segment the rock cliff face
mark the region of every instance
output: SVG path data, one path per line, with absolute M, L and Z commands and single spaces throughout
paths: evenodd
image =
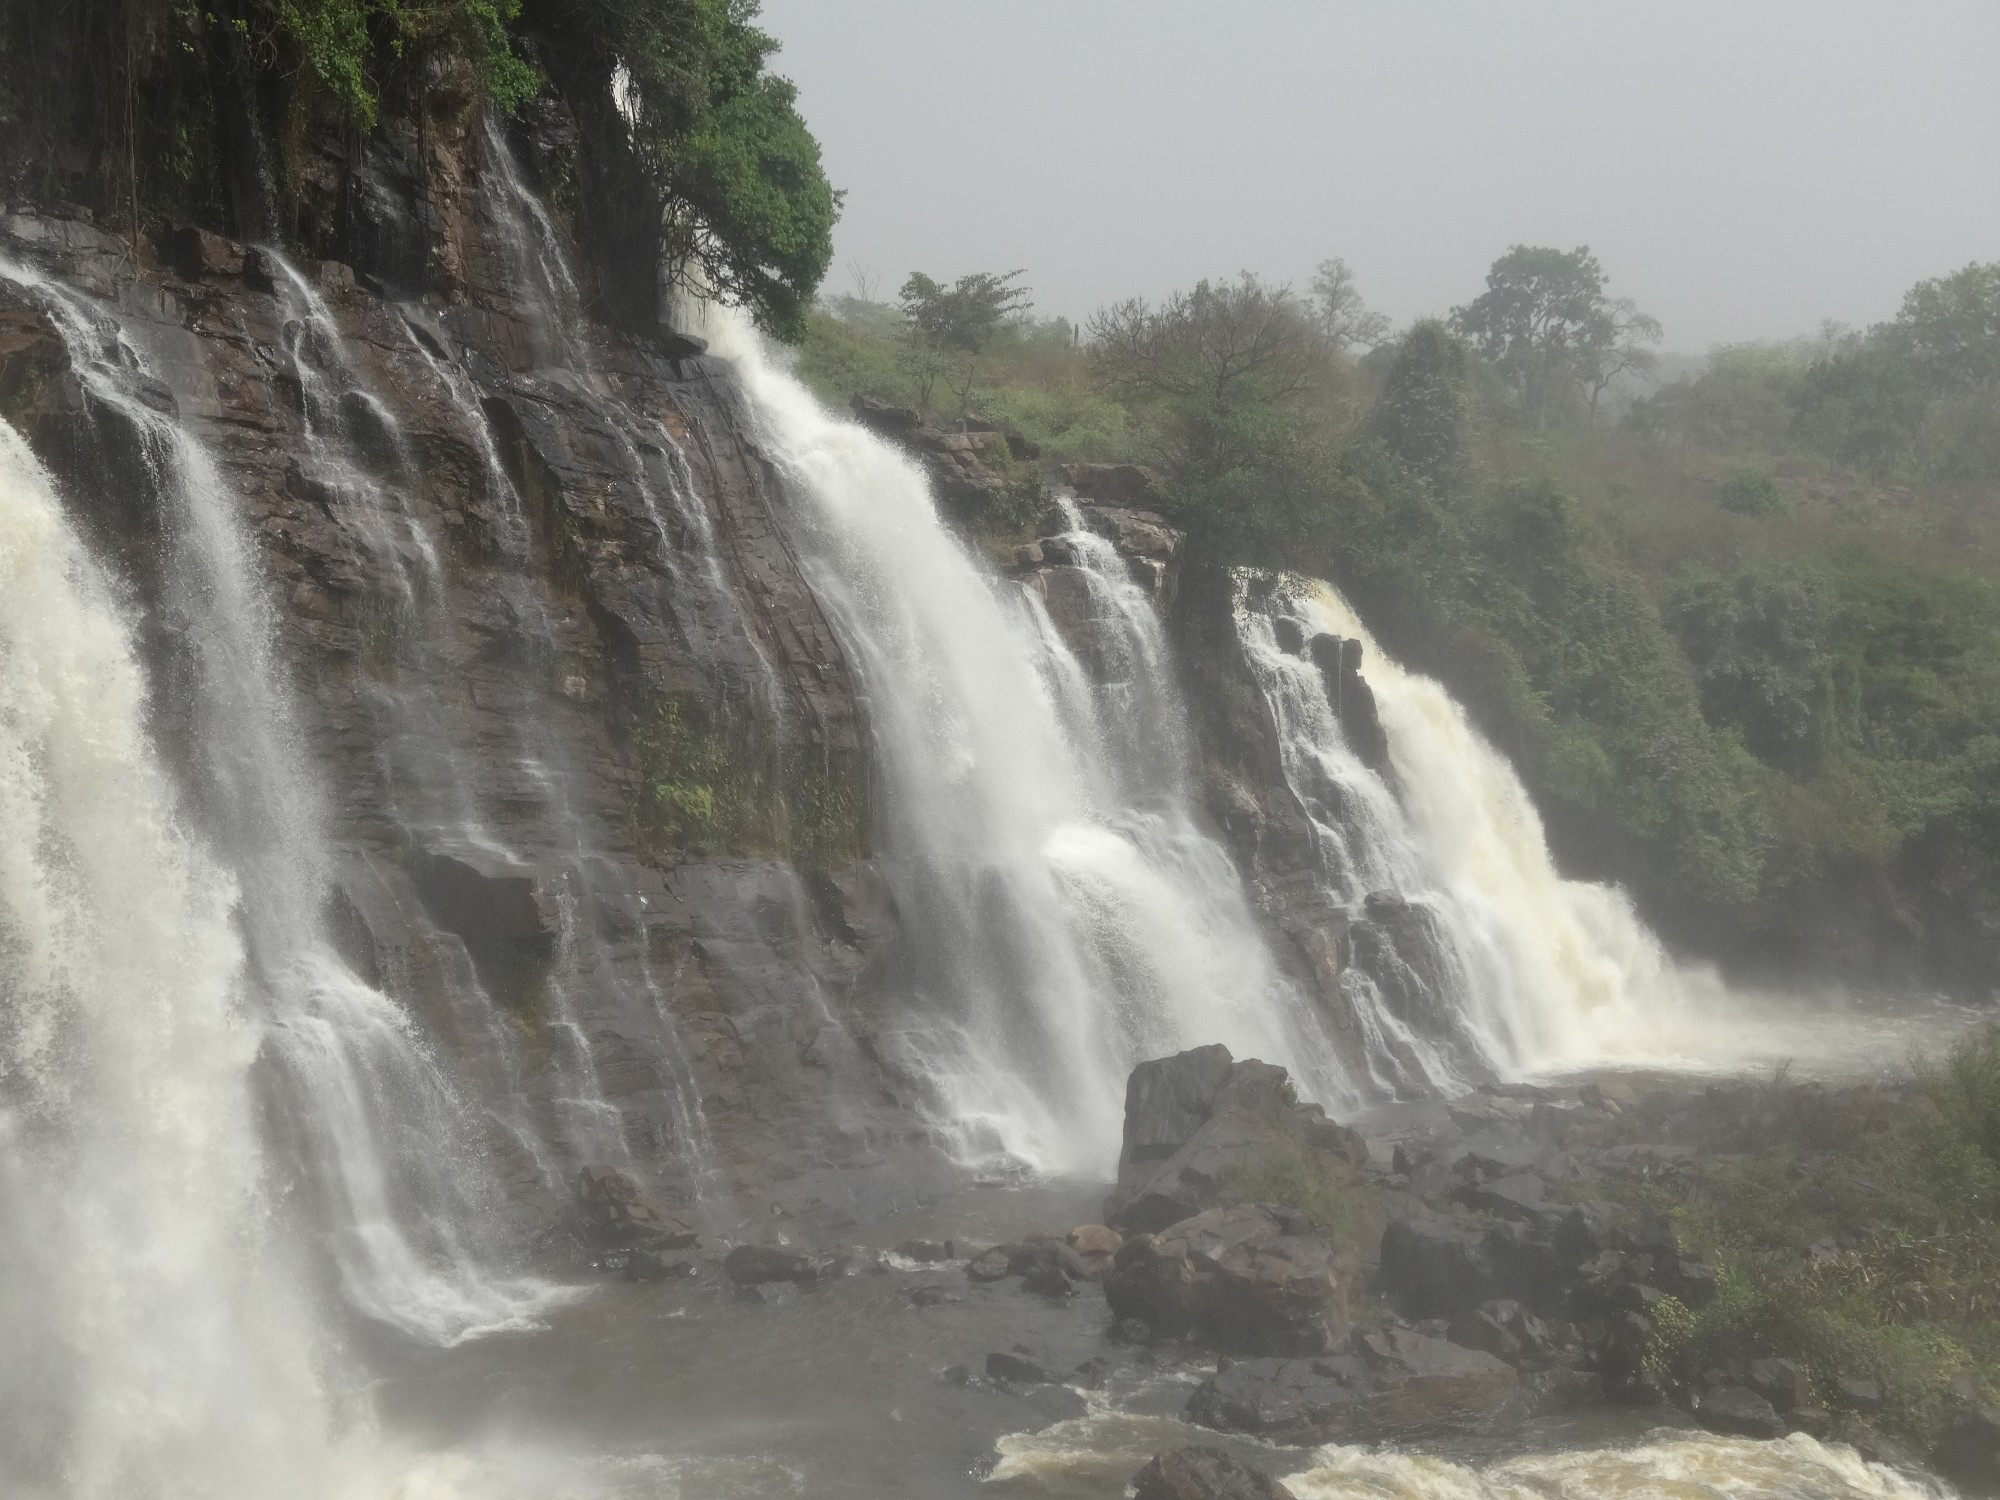
M 787 548 L 778 485 L 744 437 L 734 392 L 692 339 L 627 337 L 586 320 L 504 142 L 464 111 L 395 145 L 392 129 L 355 163 L 327 162 L 322 191 L 341 206 L 353 263 L 300 264 L 194 230 L 133 249 L 88 223 L 21 209 L 0 220 L 0 255 L 29 270 L 0 281 L 0 406 L 65 481 L 100 550 L 129 581 L 152 661 L 163 737 L 188 751 L 182 637 L 202 622 L 176 616 L 159 575 L 171 513 L 147 439 L 88 389 L 36 274 L 61 285 L 107 347 L 122 341 L 129 382 L 149 407 L 176 415 L 239 501 L 277 609 L 280 645 L 320 779 L 339 892 L 328 920 L 354 970 L 403 1000 L 487 1115 L 514 1192 L 549 1207 L 586 1161 L 617 1160 L 680 1197 L 698 1184 L 769 1190 L 825 1165 L 874 1161 L 926 1138 L 906 1087 L 873 1060 L 869 973 L 894 962 L 895 928 L 865 854 L 864 711 L 840 648 Z
M 352 972 L 405 1007 L 475 1119 L 526 1224 L 568 1212 L 580 1167 L 611 1169 L 679 1211 L 751 1195 L 834 1220 L 899 1182 L 950 1172 L 925 1109 L 927 1083 L 900 1070 L 895 1007 L 912 959 L 867 843 L 873 787 L 864 695 L 790 545 L 785 483 L 755 447 L 732 375 L 685 334 L 614 328 L 535 189 L 537 163 L 557 174 L 571 144 L 561 112 L 544 104 L 503 133 L 443 78 L 354 153 L 327 142 L 298 191 L 311 238 L 339 258 L 299 262 L 192 227 L 134 244 L 71 212 L 17 206 L 0 221 L 0 408 L 60 475 L 99 552 L 128 582 L 152 671 L 159 731 L 217 831 L 227 827 L 226 788 L 202 773 L 193 683 L 205 602 L 170 577 L 178 515 L 155 435 L 102 392 L 102 377 L 188 435 L 249 534 L 322 809 L 316 836 L 334 873 L 323 927 Z M 1295 967 L 1337 1016 L 1351 920 L 1314 893 L 1306 836 L 1283 791 L 1264 713 L 1215 616 L 1216 579 L 1183 576 L 1182 535 L 1159 517 L 1152 475 L 1130 466 L 1076 466 L 1057 475 L 1055 507 L 1028 444 L 983 424 L 934 433 L 906 412 L 868 407 L 856 416 L 924 462 L 944 510 L 977 534 L 1041 535 L 998 561 L 1029 590 L 1085 671 L 1118 671 L 1090 573 L 1123 569 L 1159 609 L 1182 619 L 1214 810 Z M 1347 701 L 1366 700 L 1354 663 L 1335 648 L 1322 667 Z
M 1277 935 L 1281 958 L 1355 1056 L 1365 1051 L 1340 980 L 1357 961 L 1393 985 L 1405 963 L 1369 963 L 1387 945 L 1421 956 L 1435 946 L 1421 930 L 1426 914 L 1386 896 L 1371 898 L 1358 916 L 1333 897 L 1306 814 L 1284 776 L 1277 726 L 1246 662 L 1233 618 L 1237 583 L 1224 569 L 1187 569 L 1170 615 L 1188 689 L 1207 807 L 1242 870 L 1260 910 Z M 1282 647 L 1317 664 L 1344 730 L 1365 764 L 1387 773 L 1387 742 L 1362 670 L 1358 644 L 1327 636 L 1281 638 Z M 1411 974 L 1413 991 L 1433 987 Z M 1338 789 L 1323 789 L 1337 811 Z

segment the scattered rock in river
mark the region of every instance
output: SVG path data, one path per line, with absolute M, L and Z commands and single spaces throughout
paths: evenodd
M 751 1287 L 780 1282 L 811 1282 L 833 1273 L 836 1268 L 829 1260 L 787 1247 L 760 1245 L 739 1245 L 727 1253 L 722 1264 L 725 1275 L 738 1286 Z
M 588 1238 L 601 1249 L 643 1248 L 654 1251 L 693 1248 L 700 1238 L 692 1228 L 649 1202 L 633 1178 L 613 1167 L 596 1165 L 583 1167 L 578 1176 L 577 1202 Z
M 1768 1400 L 1743 1385 L 1723 1384 L 1711 1388 L 1701 1395 L 1695 1409 L 1695 1417 L 1709 1430 L 1729 1435 L 1763 1439 L 1784 1436 L 1786 1424 Z
M 1309 1221 L 1298 1211 L 1266 1205 L 1247 1204 L 1205 1211 L 1156 1235 L 1142 1233 L 1125 1242 L 1104 1285 L 1113 1314 L 1142 1321 L 1156 1337 L 1198 1335 L 1225 1349 L 1256 1354 L 1310 1354 L 1328 1350 L 1347 1320 L 1347 1277 L 1326 1242 L 1312 1233 Z
M 1935 1453 L 1936 1467 L 1941 1474 L 1971 1494 L 2000 1495 L 2000 1409 L 1980 1403 L 1970 1403 L 1948 1420 Z
M 1513 1399 L 1520 1382 L 1515 1370 L 1493 1356 L 1403 1326 L 1356 1332 L 1346 1352 L 1312 1359 L 1259 1359 L 1234 1362 L 1203 1383 L 1187 1402 L 1186 1420 L 1218 1430 L 1246 1433 L 1273 1442 L 1298 1445 L 1414 1438 L 1476 1428 L 1491 1419 Z
M 1293 1500 L 1293 1492 L 1279 1481 L 1246 1464 L 1221 1449 L 1206 1447 L 1186 1447 L 1167 1450 L 1157 1455 L 1134 1477 L 1135 1500 Z
M 1084 1269 L 1094 1277 L 1100 1277 L 1110 1269 L 1117 1252 L 1123 1244 L 1123 1237 L 1116 1231 L 1102 1225 L 1092 1224 L 1078 1226 L 1070 1230 L 1065 1242 L 1078 1256 Z
M 1034 1360 L 1018 1353 L 1004 1352 L 988 1353 L 985 1364 L 985 1372 L 989 1379 L 1019 1386 L 1057 1383 L 1057 1377 Z

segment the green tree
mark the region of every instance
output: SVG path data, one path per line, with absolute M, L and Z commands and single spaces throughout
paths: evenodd
M 1405 471 L 1424 482 L 1435 496 L 1448 497 L 1462 488 L 1467 468 L 1467 348 L 1442 321 L 1431 319 L 1415 323 L 1395 347 L 1394 357 L 1369 419 L 1372 432 Z
M 901 287 L 898 300 L 917 338 L 932 346 L 976 354 L 985 348 L 1004 321 L 1027 311 L 1032 304 L 1029 290 L 1016 284 L 1025 272 L 1019 269 L 1003 273 L 979 272 L 961 276 L 947 288 L 922 272 L 912 272 Z
M 1587 246 L 1571 251 L 1516 245 L 1491 265 L 1484 294 L 1453 312 L 1453 325 L 1480 350 L 1512 388 L 1529 423 L 1542 428 L 1586 392 L 1594 411 L 1597 396 L 1621 370 L 1635 367 L 1647 343 L 1658 339 L 1660 326 L 1626 301 L 1610 302 L 1603 293 L 1607 277 Z
M 935 387 L 941 379 L 957 398 L 960 417 L 973 406 L 981 372 L 980 357 L 1003 327 L 1031 307 L 1030 292 L 1016 283 L 1025 272 L 1018 269 L 1004 273 L 978 272 L 962 276 L 947 287 L 922 272 L 912 272 L 898 292 L 903 315 L 905 357 L 921 410 L 930 411 Z
M 383 57 L 400 58 L 406 47 L 450 40 L 463 48 L 474 64 L 489 95 L 510 112 L 535 94 L 541 80 L 514 49 L 508 30 L 520 14 L 521 0 L 308 0 L 259 0 L 241 17 L 213 16 L 212 11 L 229 11 L 228 5 L 205 7 L 196 0 L 183 0 L 181 12 L 191 22 L 204 17 L 240 26 L 265 53 L 271 67 L 301 60 L 361 129 L 372 129 L 379 114 L 377 68 Z
M 1910 362 L 1916 375 L 1934 390 L 2000 388 L 2000 262 L 1969 265 L 1954 274 L 1917 283 L 1906 295 L 1897 318 L 1884 332 L 1886 341 Z
M 766 329 L 796 339 L 832 259 L 831 233 L 841 201 L 824 176 L 817 143 L 798 114 L 795 86 L 767 69 L 777 41 L 756 26 L 757 0 L 528 0 L 524 15 L 584 134 L 585 223 L 579 226 L 599 268 L 608 315 L 649 326 L 659 318 L 662 286 L 750 306 Z
M 1156 306 L 1138 298 L 1101 310 L 1089 323 L 1096 365 L 1105 384 L 1147 415 L 1159 458 L 1177 475 L 1196 483 L 1212 481 L 1254 462 L 1312 407 L 1323 404 L 1339 384 L 1337 361 L 1308 308 L 1289 290 L 1244 273 L 1234 282 L 1201 282 L 1191 290 L 1172 293 Z

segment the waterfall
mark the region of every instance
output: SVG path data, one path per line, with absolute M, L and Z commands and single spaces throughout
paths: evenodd
M 1368 1075 L 1383 1091 L 1455 1087 L 1490 1071 L 1509 1075 L 1608 1060 L 1666 1060 L 1687 1049 L 1692 1027 L 1726 1008 L 1713 976 L 1675 966 L 1619 889 L 1563 878 L 1554 866 L 1535 806 L 1513 770 L 1436 681 L 1407 671 L 1380 649 L 1344 598 L 1322 581 L 1241 574 L 1236 581 L 1236 623 L 1243 650 L 1276 725 L 1286 785 L 1311 826 L 1322 886 L 1356 921 L 1356 960 L 1342 977 L 1343 994 L 1364 1037 Z M 1310 642 L 1323 635 L 1358 644 L 1389 747 L 1388 776 L 1365 764 L 1342 725 L 1328 675 L 1309 657 Z M 1288 622 L 1298 648 L 1280 645 L 1281 622 Z
M 832 417 L 772 359 L 741 317 L 712 314 L 709 331 L 737 368 L 758 437 L 790 492 L 802 565 L 856 665 L 866 696 L 883 784 L 880 830 L 913 968 L 899 1060 L 933 1092 L 935 1113 L 964 1158 L 1007 1157 L 1047 1171 L 1103 1171 L 1117 1154 L 1127 1073 L 1137 1060 L 1214 1041 L 1290 1066 L 1305 1092 L 1336 1106 L 1355 1094 L 1313 1011 L 1274 965 L 1227 855 L 1197 827 L 1184 760 L 1185 730 L 1152 608 L 1080 550 L 1112 682 L 1099 689 L 1031 593 L 982 569 L 940 517 L 924 477 L 912 462 L 855 424 Z
M 206 451 L 168 414 L 146 357 L 107 312 L 27 268 L 0 263 L 0 276 L 36 293 L 66 341 L 75 371 L 92 397 L 126 423 L 140 444 L 165 516 L 166 582 L 160 612 L 188 663 L 198 790 L 195 809 L 238 878 L 237 905 L 274 1105 L 323 1202 L 329 1246 L 342 1290 L 356 1310 L 428 1341 L 447 1344 L 499 1329 L 527 1327 L 561 1292 L 535 1280 L 492 1275 L 477 1235 L 490 1222 L 494 1190 L 464 1130 L 468 1112 L 400 1005 L 352 971 L 327 934 L 324 915 L 336 882 L 319 794 L 272 651 L 277 630 L 250 547 L 239 529 L 243 507 Z
M 173 1494 L 296 1494 L 321 1465 L 329 1412 L 318 1382 L 319 1341 L 272 1217 L 252 1076 L 262 1037 L 235 920 L 239 887 L 186 830 L 173 788 L 152 747 L 145 685 L 115 592 L 69 529 L 49 479 L 13 429 L 0 423 L 0 1262 L 0 1342 L 0 1490 L 16 1496 L 139 1497 Z

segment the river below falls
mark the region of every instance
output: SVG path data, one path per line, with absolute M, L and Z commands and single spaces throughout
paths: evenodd
M 378 1350 L 379 1400 L 398 1448 L 450 1457 L 417 1463 L 396 1500 L 529 1496 L 550 1500 L 999 1500 L 1006 1496 L 1117 1500 L 1152 1453 L 1185 1442 L 1227 1447 L 1308 1497 L 1630 1497 L 1634 1500 L 1884 1497 L 1934 1493 L 1904 1478 L 1803 1438 L 1767 1445 L 1710 1437 L 1669 1408 L 1602 1409 L 1527 1418 L 1483 1435 L 1415 1449 L 1283 1449 L 1187 1426 L 1177 1416 L 1213 1358 L 1151 1357 L 1108 1342 L 1109 1311 L 1095 1287 L 1065 1306 L 1022 1292 L 1016 1283 L 970 1284 L 960 1262 L 934 1266 L 897 1263 L 803 1288 L 768 1287 L 764 1304 L 744 1303 L 719 1273 L 647 1286 L 608 1282 L 531 1334 L 490 1338 L 449 1350 Z M 1099 1218 L 1104 1183 L 971 1189 L 872 1229 L 871 1243 L 948 1236 L 976 1248 L 1038 1226 L 1054 1229 Z M 1057 1373 L 1107 1355 L 1114 1365 L 1102 1390 L 995 1388 L 978 1379 L 988 1352 L 1022 1350 Z M 953 1299 L 926 1306 L 911 1294 L 929 1287 Z M 962 1364 L 976 1377 L 961 1385 L 945 1373 Z
M 841 1232 L 862 1250 L 847 1275 L 810 1286 L 767 1286 L 763 1302 L 745 1301 L 709 1261 L 697 1277 L 643 1285 L 605 1279 L 550 1314 L 545 1328 L 436 1349 L 381 1335 L 366 1348 L 390 1445 L 413 1458 L 393 1500 L 997 1500 L 1009 1496 L 1118 1500 L 1152 1453 L 1185 1442 L 1222 1446 L 1288 1483 L 1301 1500 L 1375 1496 L 1387 1500 L 1834 1500 L 1939 1495 L 1951 1492 L 1801 1436 L 1765 1444 L 1709 1436 L 1673 1407 L 1599 1408 L 1515 1418 L 1479 1435 L 1409 1448 L 1282 1448 L 1191 1427 L 1178 1419 L 1190 1393 L 1214 1368 L 1213 1355 L 1123 1349 L 1106 1338 L 1111 1316 L 1096 1286 L 1065 1305 L 1022 1292 L 1017 1281 L 978 1285 L 964 1275 L 964 1259 L 987 1245 L 1100 1220 L 1108 1182 L 1070 1180 L 964 1186 Z M 1897 1072 L 1991 1014 L 1942 1004 L 1830 1004 L 1774 1007 L 1731 1040 L 1733 1067 L 1631 1070 L 1651 1084 L 1704 1088 L 1707 1076 L 1780 1067 L 1833 1080 Z M 1108 1358 L 1103 1387 L 999 1388 L 980 1379 L 989 1352 L 1023 1352 L 1054 1373 Z M 1387 1105 L 1354 1120 L 1367 1133 L 1396 1136 L 1434 1105 Z M 955 1241 L 958 1260 L 925 1266 L 876 1253 L 909 1240 Z M 775 1217 L 738 1226 L 731 1238 L 828 1242 Z

